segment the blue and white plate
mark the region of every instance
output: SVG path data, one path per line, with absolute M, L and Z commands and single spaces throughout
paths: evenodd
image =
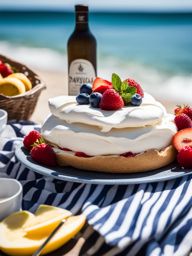
M 28 151 L 23 148 L 22 143 L 16 147 L 16 156 L 20 162 L 22 162 L 25 166 L 34 171 L 41 174 L 46 176 L 50 176 L 56 179 L 80 183 L 98 184 L 109 185 L 121 185 L 130 184 L 149 183 L 170 180 L 178 178 L 187 175 L 192 174 L 192 169 L 185 170 L 181 168 L 175 163 L 159 169 L 152 171 L 143 173 L 123 174 L 117 174 L 87 171 L 71 167 L 47 167 L 40 165 L 34 161 L 32 159 Z

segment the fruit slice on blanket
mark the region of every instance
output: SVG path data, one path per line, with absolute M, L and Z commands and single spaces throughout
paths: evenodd
M 26 76 L 22 73 L 14 73 L 10 75 L 9 76 L 9 77 L 13 77 L 18 79 L 24 84 L 26 92 L 27 91 L 29 91 L 32 87 L 31 81 L 26 77 L 28 76 Z
M 23 83 L 23 81 L 22 83 L 19 79 L 12 77 L 7 77 L 3 79 L 0 79 L 0 94 L 2 94 L 6 96 L 14 96 L 16 95 L 25 93 L 25 87 Z
M 45 254 L 53 251 L 57 249 L 67 242 L 77 234 L 84 225 L 86 220 L 85 215 L 71 216 L 71 212 L 55 207 L 42 205 L 38 209 L 35 214 L 26 211 L 22 211 L 14 213 L 9 216 L 0 223 L 0 249 L 9 255 L 16 255 L 23 256 L 32 255 L 43 243 L 58 224 L 61 220 L 66 219 L 65 223 L 57 232 L 45 247 L 42 254 Z
M 57 226 L 61 221 L 62 220 L 72 215 L 70 211 L 63 209 L 47 205 L 41 205 L 37 210 L 33 219 L 33 220 L 30 221 L 29 226 L 26 227 L 25 230 L 27 233 L 27 235 L 34 235 L 41 234 L 49 232 L 51 233 Z

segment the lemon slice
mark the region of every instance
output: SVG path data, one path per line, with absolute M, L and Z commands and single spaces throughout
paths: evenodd
M 32 87 L 31 81 L 27 78 L 27 76 L 22 73 L 14 73 L 8 76 L 10 77 L 14 77 L 20 80 L 25 86 L 25 90 L 27 91 L 31 89 Z
M 40 220 L 40 218 L 43 226 L 43 220 L 42 216 L 45 216 L 45 207 L 43 211 L 41 208 L 38 214 L 38 210 L 35 214 L 28 213 L 30 212 L 22 211 L 18 212 L 11 215 L 5 219 L 0 223 L 0 250 L 4 252 L 9 255 L 22 256 L 31 255 L 38 249 L 51 233 L 47 225 L 44 226 L 45 232 L 42 234 L 36 235 L 31 233 L 31 236 L 28 236 L 28 233 L 26 233 L 26 228 L 30 226 L 34 223 L 39 222 L 38 220 L 35 221 L 36 218 Z M 57 232 L 45 247 L 43 251 L 43 254 L 51 252 L 57 249 L 67 242 L 77 234 L 84 225 L 86 220 L 84 214 L 76 216 L 72 216 L 67 219 L 65 223 Z M 47 212 L 52 212 L 52 214 L 57 210 L 63 210 L 58 208 Z M 50 214 L 54 220 L 55 216 Z
M 19 79 L 11 77 L 7 77 L 3 79 L 0 79 L 0 94 L 2 94 L 6 96 L 14 96 L 16 95 L 25 93 L 25 87 L 24 85 Z
M 25 229 L 25 231 L 27 236 L 33 236 L 42 234 L 46 232 L 47 235 L 47 232 L 51 233 L 61 221 L 62 220 L 72 215 L 72 214 L 70 211 L 56 207 L 47 205 L 40 205 L 36 212 L 35 213 L 35 217 Z

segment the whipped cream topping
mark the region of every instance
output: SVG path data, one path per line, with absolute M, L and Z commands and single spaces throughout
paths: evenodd
M 60 96 L 49 100 L 49 105 L 51 113 L 55 116 L 69 124 L 76 123 L 80 124 L 84 124 L 92 126 L 97 126 L 103 132 L 109 132 L 112 128 L 120 129 L 134 127 L 139 127 L 152 126 L 160 122 L 166 113 L 166 111 L 163 105 L 155 100 L 151 95 L 145 93 L 142 104 L 137 107 L 131 106 L 122 108 L 122 109 L 114 111 L 107 111 L 95 108 L 92 108 L 88 105 L 78 105 L 74 96 Z
M 77 152 L 83 152 L 87 154 L 92 156 L 101 155 L 105 155 L 122 154 L 126 152 L 139 153 L 152 149 L 157 149 L 159 150 L 164 148 L 171 144 L 172 137 L 177 131 L 176 127 L 173 121 L 173 116 L 166 113 L 159 123 L 151 126 L 146 126 L 133 128 L 111 129 L 106 133 L 102 132 L 99 127 L 87 124 L 79 123 L 68 123 L 68 121 L 64 121 L 53 115 L 49 116 L 45 122 L 42 128 L 42 133 L 44 138 L 48 141 L 61 147 L 67 148 Z M 68 105 L 71 105 L 70 101 Z

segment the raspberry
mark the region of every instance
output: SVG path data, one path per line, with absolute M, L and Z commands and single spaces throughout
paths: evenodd
M 121 96 L 113 89 L 107 89 L 103 94 L 103 96 L 100 102 L 100 108 L 104 110 L 117 110 L 122 108 L 123 106 L 124 108 L 124 102 Z
M 41 138 L 41 134 L 37 131 L 34 130 L 32 131 L 27 135 L 25 136 L 23 141 L 24 147 L 30 151 L 31 150 L 33 146 L 31 146 Z
M 32 158 L 32 159 L 41 164 L 48 166 L 55 166 L 56 164 L 56 155 L 53 149 L 50 145 L 43 143 L 42 143 L 38 145 L 33 147 L 30 153 Z
M 127 81 L 129 86 L 137 88 L 136 89 L 136 94 L 137 92 L 140 96 L 141 94 L 141 97 L 144 97 L 144 92 L 141 86 L 140 87 L 140 83 L 139 85 L 135 80 L 129 78 L 125 81 Z
M 175 115 L 179 115 L 183 113 L 186 114 L 192 121 L 192 107 L 188 106 L 182 106 L 184 107 L 180 106 L 176 106 L 178 107 L 174 110 L 175 114 Z
M 182 114 L 176 116 L 174 120 L 175 123 L 179 131 L 180 130 L 187 128 L 192 128 L 192 121 L 186 114 L 182 113 Z
M 192 168 L 192 147 L 188 146 L 186 146 L 182 148 L 179 152 L 177 156 L 178 163 L 183 167 L 186 168 Z

